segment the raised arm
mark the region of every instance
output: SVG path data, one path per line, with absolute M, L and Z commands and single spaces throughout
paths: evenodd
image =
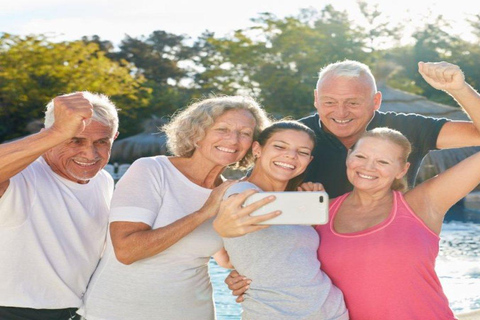
M 480 96 L 477 91 L 470 86 L 465 80 L 464 74 L 458 66 L 445 62 L 425 63 L 420 61 L 417 68 L 425 81 L 438 90 L 443 90 L 455 99 L 468 115 L 472 121 L 456 121 L 448 122 L 443 126 L 441 131 L 437 140 L 437 148 L 441 149 L 480 145 Z
M 456 203 L 464 197 L 476 187 L 480 182 L 480 151 L 445 171 L 421 184 L 405 194 L 405 198 L 407 202 L 413 210 L 426 224 L 429 228 L 438 234 L 440 233 L 444 217 L 448 210 Z
M 115 221 L 110 224 L 110 233 L 115 253 L 117 260 L 124 264 L 130 264 L 139 260 L 153 256 L 167 249 L 194 230 L 200 225 L 217 214 L 221 200 L 225 191 L 234 181 L 226 181 L 214 189 L 205 203 L 200 209 L 166 226 L 154 229 L 150 226 L 144 223 L 138 222 Z
M 93 108 L 89 101 L 83 97 L 82 92 L 56 97 L 54 100 L 55 109 L 54 110 L 55 122 L 49 129 L 44 129 L 40 132 L 19 140 L 0 145 L 0 184 L 0 198 L 3 194 L 9 185 L 9 179 L 17 174 L 45 152 L 55 146 L 73 137 L 84 130 L 87 123 L 93 114 Z

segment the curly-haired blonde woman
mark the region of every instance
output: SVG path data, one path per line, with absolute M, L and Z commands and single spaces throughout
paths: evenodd
M 110 216 L 110 238 L 107 243 L 106 251 L 92 279 L 84 299 L 84 304 L 79 313 L 88 320 L 97 319 L 215 319 L 214 307 L 208 269 L 209 258 L 222 249 L 223 243 L 212 227 L 212 219 L 216 216 L 224 191 L 232 182 L 223 182 L 222 173 L 227 166 L 246 168 L 253 159 L 251 148 L 252 142 L 269 122 L 267 115 L 252 98 L 240 96 L 227 96 L 206 99 L 193 104 L 174 116 L 171 122 L 163 128 L 167 135 L 169 148 L 174 156 L 159 156 L 143 158 L 136 160 L 118 183 L 113 197 Z

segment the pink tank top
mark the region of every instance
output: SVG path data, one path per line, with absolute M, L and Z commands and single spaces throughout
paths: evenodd
M 330 203 L 330 222 L 316 227 L 321 239 L 318 251 L 321 269 L 329 275 L 335 285 L 343 291 L 346 304 L 352 320 L 397 320 L 432 320 L 455 319 L 435 271 L 435 262 L 439 249 L 439 237 L 433 232 L 417 217 L 406 203 L 401 192 L 394 192 L 394 201 L 393 208 L 386 220 L 375 226 L 359 232 L 344 234 L 336 233 L 333 229 L 333 221 L 339 208 L 349 193 L 336 198 Z

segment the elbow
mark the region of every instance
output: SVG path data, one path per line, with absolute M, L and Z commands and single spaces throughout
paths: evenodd
M 130 265 L 136 261 L 129 250 L 122 249 L 114 247 L 114 251 L 117 261 L 125 265 Z

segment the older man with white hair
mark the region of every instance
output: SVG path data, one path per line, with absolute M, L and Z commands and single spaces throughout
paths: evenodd
M 87 92 L 78 92 L 54 98 L 47 106 L 44 129 L 23 139 L 0 145 L 0 262 L 0 319 L 14 320 L 19 319 L 45 320 L 54 319 L 77 319 L 76 310 L 80 305 L 89 280 L 103 252 L 108 222 L 109 207 L 114 185 L 112 177 L 102 169 L 108 163 L 112 144 L 118 133 L 118 119 L 117 108 L 106 96 Z

